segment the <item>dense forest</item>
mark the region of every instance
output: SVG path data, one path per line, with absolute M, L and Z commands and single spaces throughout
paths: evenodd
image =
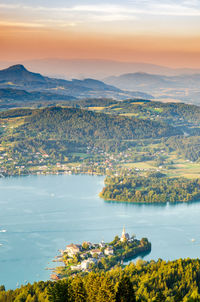
M 25 124 L 17 129 L 22 133 L 23 131 L 25 135 L 37 135 L 50 138 L 61 138 L 77 140 L 98 139 L 113 139 L 117 137 L 119 139 L 126 140 L 138 138 L 169 137 L 181 133 L 180 131 L 166 124 L 147 120 L 125 117 L 119 117 L 78 109 L 55 107 L 47 108 L 37 111 L 25 119 Z
M 13 109 L 0 112 L 0 119 L 5 119 L 10 118 L 21 117 L 30 115 L 34 112 L 32 111 L 34 110 L 26 108 L 23 108 L 19 109 Z
M 135 263 L 128 264 L 123 270 L 120 266 L 106 273 L 98 273 L 92 272 L 83 277 L 79 276 L 74 277 L 55 282 L 49 281 L 44 282 L 42 281 L 24 286 L 15 290 L 11 290 L 5 291 L 4 285 L 0 287 L 0 302 L 46 302 L 50 301 L 55 302 L 132 302 L 136 301 L 141 302 L 196 302 L 200 301 L 200 259 L 181 259 L 167 262 L 162 260 L 147 262 L 139 260 Z
M 182 155 L 187 159 L 191 160 L 192 161 L 198 161 L 200 158 L 200 136 L 192 136 L 190 137 L 172 137 L 168 139 L 167 140 L 165 144 L 168 148 L 169 150 L 173 150 L 177 151 L 178 154 Z
M 137 176 L 127 177 L 107 177 L 105 181 L 106 185 L 100 194 L 100 196 L 106 200 L 111 200 L 133 202 L 141 203 L 144 202 L 149 203 L 153 203 L 160 202 L 158 203 L 172 202 L 170 203 L 179 202 L 185 202 L 198 200 L 200 197 L 200 179 L 195 179 L 191 180 L 181 177 L 182 178 L 177 178 L 157 177 L 157 174 L 146 177 Z

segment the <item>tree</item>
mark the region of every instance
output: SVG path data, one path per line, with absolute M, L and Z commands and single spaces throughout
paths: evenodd
M 55 282 L 52 286 L 51 284 L 48 288 L 47 294 L 48 292 L 48 297 L 49 301 L 54 302 L 66 302 L 71 301 L 71 294 L 72 296 L 71 288 L 71 284 L 69 280 L 62 280 L 57 282 Z
M 131 282 L 129 277 L 125 276 L 122 276 L 119 281 L 119 282 L 116 294 L 116 302 L 134 302 L 136 301 L 135 294 L 133 288 L 133 286 Z
M 98 302 L 115 302 L 115 292 L 114 287 L 109 277 L 105 276 L 102 276 L 101 280 L 101 284 L 96 300 Z
M 100 280 L 100 276 L 98 274 L 91 272 L 86 278 L 85 282 L 85 286 L 87 294 L 88 295 L 87 302 L 95 302 L 98 294 L 98 292 L 100 288 L 101 283 Z
M 0 291 L 5 291 L 5 286 L 4 285 L 0 285 Z
M 86 302 L 87 298 L 87 294 L 82 280 L 80 277 L 77 277 L 73 279 L 72 284 L 73 300 L 73 302 Z

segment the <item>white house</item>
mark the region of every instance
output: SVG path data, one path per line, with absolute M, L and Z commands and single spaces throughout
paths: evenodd
M 81 265 L 75 265 L 70 267 L 72 271 L 73 270 L 80 270 L 81 269 Z
M 83 270 L 87 270 L 89 268 L 90 264 L 96 264 L 97 262 L 97 260 L 93 258 L 90 258 L 81 262 L 81 269 Z
M 99 244 L 99 245 L 101 248 L 105 247 L 105 242 L 102 240 Z
M 65 252 L 67 252 L 67 254 L 71 257 L 72 257 L 77 254 L 81 251 L 81 246 L 79 245 L 73 244 L 69 244 L 71 245 L 67 245 L 66 248 Z
M 108 256 L 110 255 L 114 255 L 114 251 L 112 247 L 108 247 L 104 250 L 104 254 Z
M 90 255 L 91 253 L 92 257 L 96 254 L 97 255 L 100 257 L 104 255 L 103 254 L 101 250 L 99 249 L 92 249 L 94 250 L 90 250 Z

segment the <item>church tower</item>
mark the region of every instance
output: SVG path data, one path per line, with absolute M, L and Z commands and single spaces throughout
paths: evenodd
M 126 233 L 125 228 L 124 226 L 123 229 L 122 234 L 120 239 L 122 243 L 123 242 L 124 242 L 130 239 L 130 237 L 128 233 Z
M 124 225 L 122 233 L 122 237 L 125 236 L 126 232 L 125 231 L 125 227 Z

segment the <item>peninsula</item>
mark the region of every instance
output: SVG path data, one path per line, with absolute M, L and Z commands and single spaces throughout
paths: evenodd
M 128 177 L 124 176 L 107 176 L 105 180 L 105 186 L 99 196 L 105 200 L 109 200 L 122 202 L 143 203 L 164 203 L 169 202 L 171 203 L 196 201 L 200 199 L 200 182 L 199 178 L 193 179 L 189 179 L 182 177 L 172 178 L 168 177 L 164 174 L 159 172 L 155 173 L 149 173 L 145 176 L 140 176 L 132 175 Z
M 81 273 L 84 274 L 93 271 L 108 271 L 113 268 L 117 265 L 123 265 L 125 261 L 131 260 L 140 255 L 151 252 L 151 244 L 146 237 L 140 240 L 136 239 L 135 235 L 130 236 L 125 230 L 124 227 L 120 239 L 117 235 L 112 242 L 106 243 L 102 241 L 98 244 L 85 241 L 81 245 L 75 244 L 71 244 L 67 245 L 65 250 L 61 250 L 61 255 L 56 257 L 57 259 L 53 261 L 60 261 L 64 263 L 64 266 L 56 267 L 53 274 L 51 276 L 52 279 L 57 280 Z

